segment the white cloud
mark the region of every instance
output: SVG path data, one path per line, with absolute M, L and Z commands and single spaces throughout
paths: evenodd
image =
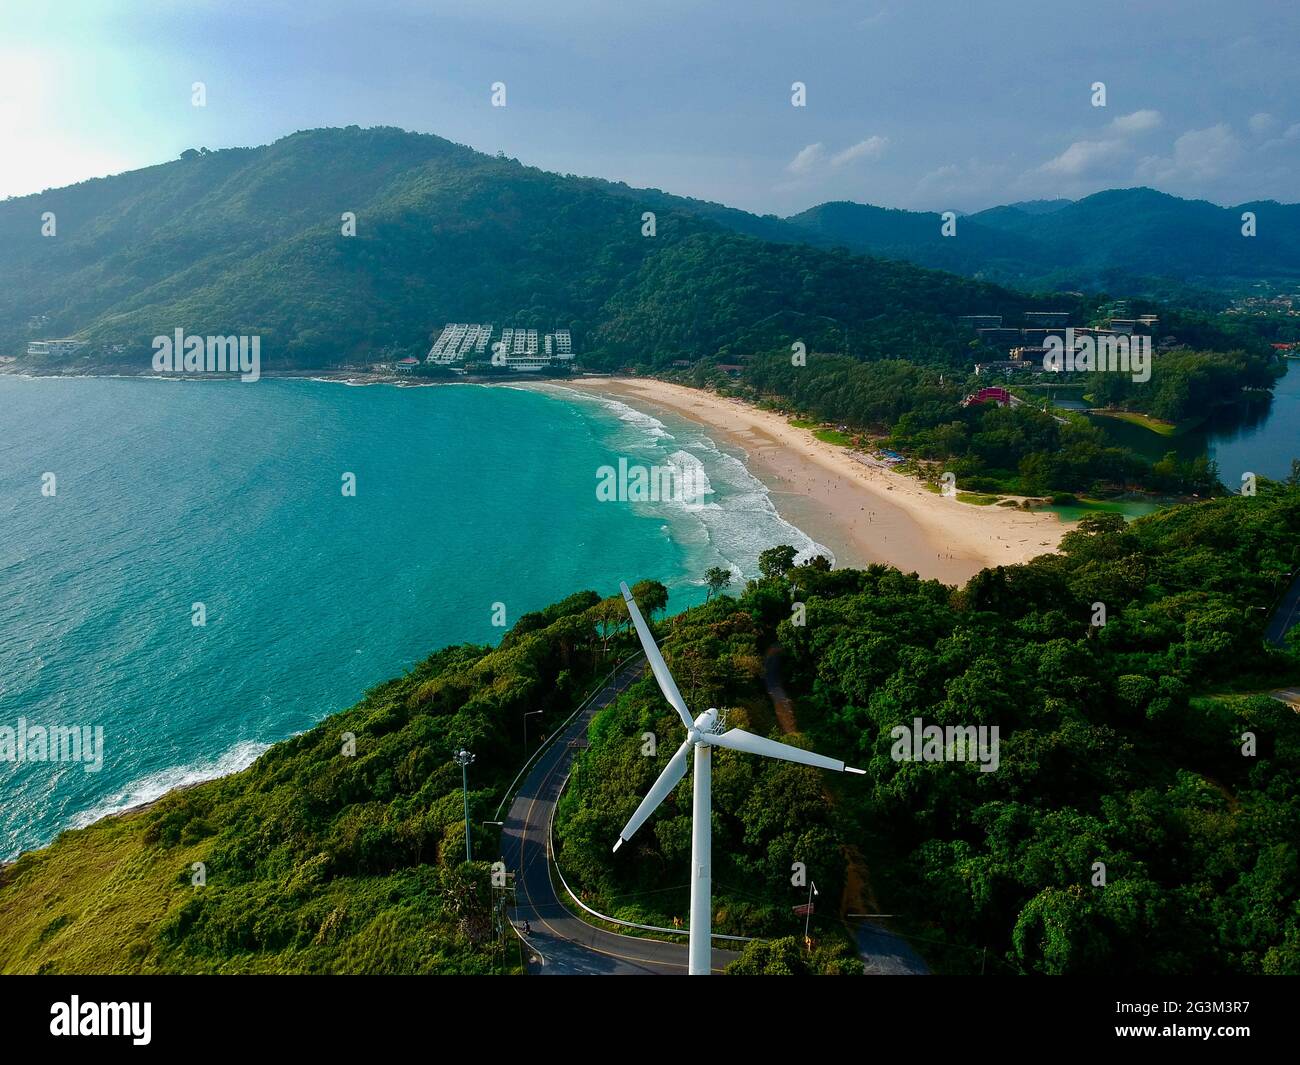
M 818 171 L 838 169 L 858 160 L 879 158 L 888 144 L 888 138 L 874 135 L 830 155 L 822 141 L 810 144 L 801 149 L 787 165 L 786 169 L 789 173 L 803 177 L 809 176 Z
M 1112 131 L 1122 135 L 1134 135 L 1150 131 L 1160 126 L 1162 122 L 1162 117 L 1159 111 L 1152 109 L 1143 109 L 1115 118 L 1111 124 Z
M 928 172 L 919 179 L 911 195 L 906 198 L 907 205 L 917 209 L 942 211 L 952 209 L 975 210 L 977 205 L 986 205 L 991 202 L 1004 202 L 1012 175 L 1012 169 L 1003 161 L 988 163 L 973 157 L 964 163 L 951 163 L 940 166 Z
M 1044 172 L 1070 177 L 1077 177 L 1097 169 L 1104 164 L 1112 161 L 1125 152 L 1125 147 L 1119 140 L 1075 141 L 1063 152 L 1040 167 Z
M 800 150 L 786 167 L 789 172 L 797 174 L 807 174 L 820 165 L 825 160 L 825 148 L 821 142 L 808 145 Z
M 888 144 L 888 139 L 877 135 L 873 135 L 833 155 L 830 160 L 831 167 L 839 167 L 859 159 L 876 159 L 880 158 Z
M 1300 140 L 1300 123 L 1293 123 L 1279 136 L 1271 138 L 1261 144 L 1261 150 L 1271 150 L 1289 147 Z
M 1142 179 L 1165 182 L 1189 179 L 1204 181 L 1225 175 L 1241 155 L 1240 141 L 1225 122 L 1204 129 L 1187 131 L 1174 141 L 1172 157 L 1149 156 L 1138 165 L 1138 174 Z
M 1248 126 L 1251 133 L 1257 136 L 1262 136 L 1268 134 L 1276 126 L 1276 119 L 1270 114 L 1261 112 L 1254 115 L 1248 120 Z

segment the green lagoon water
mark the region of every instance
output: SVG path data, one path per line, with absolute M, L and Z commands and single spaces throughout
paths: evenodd
M 1222 423 L 1205 426 L 1174 436 L 1165 436 L 1138 425 L 1106 416 L 1093 416 L 1093 422 L 1119 444 L 1133 449 L 1154 462 L 1172 450 L 1184 460 L 1207 454 L 1218 463 L 1221 480 L 1229 490 L 1239 489 L 1241 473 L 1251 472 L 1274 479 L 1282 479 L 1289 475 L 1291 459 L 1300 459 L 1300 361 L 1285 360 L 1286 374 L 1275 383 L 1272 400 L 1240 416 L 1225 418 Z
M 172 787 L 243 768 L 271 743 L 299 732 L 449 642 L 495 642 L 494 603 L 504 603 L 508 622 L 582 588 L 613 595 L 620 579 L 658 578 L 670 588 L 670 610 L 704 599 L 700 576 L 714 564 L 753 576 L 759 550 L 780 542 L 814 550 L 807 537 L 784 522 L 739 455 L 721 450 L 688 423 L 668 424 L 617 403 L 557 388 L 352 386 L 303 380 L 264 380 L 255 384 L 118 379 L 0 379 L 0 724 L 103 726 L 106 760 L 95 774 L 78 764 L 0 761 L 0 860 L 49 841 L 58 831 L 155 797 Z M 621 457 L 646 465 L 701 464 L 710 490 L 700 505 L 598 502 L 595 470 Z M 341 494 L 343 472 L 356 474 L 356 497 Z M 206 627 L 190 623 L 195 602 L 206 604 Z M 57 477 L 54 497 L 40 494 L 46 472 Z

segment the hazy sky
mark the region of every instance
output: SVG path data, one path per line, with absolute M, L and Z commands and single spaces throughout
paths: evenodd
M 832 198 L 911 208 L 972 210 L 1018 199 L 1082 195 L 1102 188 L 1140 184 L 1227 204 L 1253 199 L 1300 200 L 1300 4 L 1292 0 L 1093 0 L 1059 3 L 1049 0 L 698 2 L 539 0 L 373 0 L 369 2 L 248 0 L 0 0 L 0 196 L 23 194 L 174 158 L 183 148 L 263 144 L 302 127 L 385 124 L 424 131 L 560 172 L 596 175 L 783 215 Z M 491 84 L 506 83 L 507 107 L 491 107 Z M 794 81 L 807 85 L 807 107 L 790 106 Z M 207 106 L 191 106 L 191 84 L 206 84 Z M 1092 83 L 1106 85 L 1107 107 L 1092 107 Z

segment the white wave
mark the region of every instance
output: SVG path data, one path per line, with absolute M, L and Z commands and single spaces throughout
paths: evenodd
M 664 423 L 653 416 L 637 410 L 619 401 L 601 397 L 601 405 L 613 413 L 622 421 L 642 431 L 655 440 L 665 439 L 672 440 L 673 436 L 668 432 Z
M 171 767 L 153 772 L 132 782 L 116 794 L 104 800 L 95 806 L 73 817 L 69 827 L 79 828 L 106 817 L 156 800 L 172 790 L 237 773 L 251 765 L 271 745 L 247 739 L 237 744 L 213 760 Z
M 669 501 L 657 504 L 672 523 L 677 541 L 705 554 L 708 564 L 722 564 L 738 583 L 757 575 L 757 556 L 767 548 L 783 544 L 794 546 L 799 564 L 821 554 L 834 563 L 833 552 L 781 517 L 771 498 L 769 488 L 751 472 L 743 460 L 724 450 L 701 432 L 694 430 L 679 434 L 686 445 L 667 456 L 667 462 L 697 490 L 689 501 Z
M 368 387 L 382 382 L 359 380 L 349 378 L 344 379 L 338 378 L 316 377 L 311 377 L 307 380 L 318 383 L 325 383 L 338 384 L 350 387 Z
M 667 451 L 666 442 L 671 440 L 676 447 L 665 459 L 682 473 L 689 464 L 694 476 L 701 476 L 707 502 L 664 502 L 648 505 L 668 519 L 674 540 L 703 555 L 706 565 L 723 564 L 738 582 L 757 575 L 757 554 L 770 547 L 785 544 L 795 547 L 799 563 L 821 554 L 834 563 L 833 552 L 781 517 L 771 500 L 769 488 L 749 470 L 743 459 L 722 448 L 702 429 L 686 421 L 674 424 L 675 437 L 663 422 L 616 399 L 552 383 L 529 383 L 529 387 L 562 393 L 569 400 L 606 409 L 630 427 L 645 430 L 657 452 Z
M 667 464 L 674 473 L 674 480 L 683 496 L 682 503 L 688 510 L 695 510 L 703 506 L 717 506 L 708 499 L 716 494 L 702 461 L 696 455 L 684 450 L 677 450 L 668 455 Z

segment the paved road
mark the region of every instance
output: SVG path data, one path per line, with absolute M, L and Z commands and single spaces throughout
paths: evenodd
M 1281 602 L 1271 618 L 1266 631 L 1266 638 L 1276 646 L 1282 646 L 1287 631 L 1300 620 L 1300 574 L 1298 574 L 1291 584 Z
M 859 953 L 864 962 L 864 973 L 868 975 L 929 975 L 929 969 L 924 961 L 901 936 L 877 924 L 867 922 L 858 927 L 856 937 Z
M 521 929 L 525 919 L 532 928 L 527 940 L 536 958 L 528 964 L 530 971 L 544 975 L 684 975 L 687 971 L 687 943 L 672 943 L 622 935 L 598 929 L 573 916 L 561 903 L 551 882 L 548 859 L 548 835 L 552 812 L 577 750 L 570 744 L 585 738 L 589 720 L 641 674 L 646 665 L 640 657 L 622 669 L 555 741 L 526 776 L 509 812 L 502 831 L 503 861 L 515 873 L 516 893 L 515 925 Z M 738 954 L 716 949 L 713 954 L 713 969 L 719 972 Z

